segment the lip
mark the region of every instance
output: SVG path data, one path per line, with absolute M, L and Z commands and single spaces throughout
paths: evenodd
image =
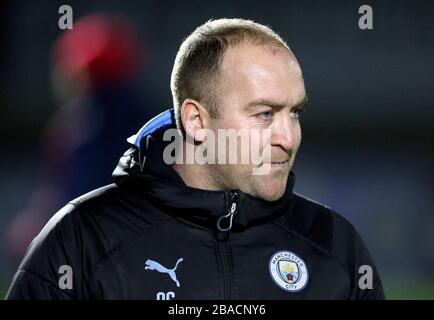
M 281 168 L 283 169 L 284 167 L 285 169 L 288 164 L 288 161 L 285 161 L 281 162 L 271 162 L 272 169 L 273 168 L 277 169 Z

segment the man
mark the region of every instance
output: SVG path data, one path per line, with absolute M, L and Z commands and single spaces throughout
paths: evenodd
M 295 177 L 291 170 L 301 139 L 299 115 L 307 99 L 300 66 L 285 42 L 269 28 L 251 21 L 238 19 L 221 19 L 208 22 L 196 29 L 182 44 L 175 60 L 171 82 L 175 111 L 168 110 L 150 121 L 128 141 L 133 145 L 123 156 L 113 174 L 114 184 L 103 187 L 70 202 L 53 217 L 31 244 L 7 294 L 8 299 L 296 299 L 383 299 L 384 295 L 379 275 L 365 246 L 351 224 L 331 209 L 293 192 Z M 232 129 L 245 132 L 249 140 L 248 147 L 259 145 L 258 162 L 224 162 L 235 152 L 239 157 L 246 145 L 229 146 L 227 139 L 219 144 L 209 133 L 217 135 Z M 175 149 L 176 164 L 168 161 L 171 148 L 166 133 L 177 126 L 182 138 Z M 218 161 L 187 161 L 192 152 L 196 155 L 202 146 L 215 147 L 215 158 L 211 148 L 202 153 L 213 160 L 227 151 Z

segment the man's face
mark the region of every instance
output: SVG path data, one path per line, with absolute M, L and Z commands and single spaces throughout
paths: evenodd
M 304 83 L 301 70 L 294 56 L 287 49 L 268 46 L 257 46 L 244 44 L 230 48 L 225 52 L 221 67 L 223 83 L 217 90 L 220 115 L 219 119 L 211 119 L 209 125 L 216 134 L 218 129 L 243 129 L 249 132 L 263 132 L 268 129 L 271 136 L 265 145 L 271 152 L 271 159 L 262 164 L 265 174 L 253 174 L 253 163 L 241 164 L 239 160 L 236 164 L 214 164 L 211 171 L 211 178 L 215 184 L 224 189 L 237 189 L 268 201 L 273 201 L 278 199 L 284 194 L 289 173 L 293 165 L 296 154 L 301 141 L 301 131 L 298 116 L 298 111 L 305 101 L 306 97 Z M 260 154 L 264 154 L 262 135 L 250 134 L 250 146 L 254 143 L 258 144 Z M 237 152 L 241 152 L 239 143 Z

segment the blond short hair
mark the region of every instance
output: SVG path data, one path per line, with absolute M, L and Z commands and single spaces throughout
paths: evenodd
M 213 118 L 219 117 L 219 112 L 218 108 L 219 102 L 216 87 L 218 88 L 221 80 L 220 73 L 220 66 L 222 62 L 224 53 L 228 48 L 245 43 L 256 45 L 272 45 L 285 48 L 291 51 L 285 41 L 269 27 L 250 20 L 240 19 L 225 19 L 210 20 L 197 28 L 184 40 L 179 49 L 176 56 L 171 76 L 171 87 L 176 124 L 183 134 L 185 133 L 182 123 L 180 114 L 180 110 L 183 103 L 188 98 L 196 100 L 203 104 Z

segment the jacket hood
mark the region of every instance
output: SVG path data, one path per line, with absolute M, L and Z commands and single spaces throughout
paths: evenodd
M 217 222 L 231 211 L 232 204 L 236 202 L 236 211 L 230 222 L 230 227 L 235 231 L 270 221 L 290 210 L 295 177 L 291 170 L 288 178 L 286 190 L 283 196 L 278 201 L 267 201 L 252 196 L 239 190 L 232 190 L 214 191 L 195 188 L 186 185 L 182 179 L 172 167 L 164 162 L 163 155 L 163 150 L 171 141 L 163 141 L 163 134 L 167 129 L 176 128 L 173 109 L 169 109 L 150 120 L 134 135 L 127 139 L 131 146 L 120 159 L 112 175 L 113 182 L 120 187 L 131 188 L 142 194 L 157 207 L 166 213 L 188 221 L 218 231 Z

